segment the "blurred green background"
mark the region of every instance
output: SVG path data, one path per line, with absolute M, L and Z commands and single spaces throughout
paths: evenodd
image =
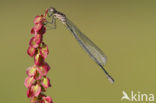
M 121 103 L 122 91 L 124 90 L 129 94 L 132 90 L 137 93 L 139 91 L 142 93 L 152 93 L 156 95 L 156 66 L 155 64 L 156 58 L 156 1 L 154 0 L 1 0 L 0 3 L 0 66 L 0 99 L 1 103 L 29 103 L 29 100 L 26 96 L 26 89 L 24 85 L 24 80 L 26 77 L 25 69 L 33 64 L 33 59 L 28 56 L 26 52 L 28 47 L 28 43 L 32 35 L 30 35 L 30 31 L 33 26 L 33 20 L 35 16 L 43 13 L 45 9 L 51 6 L 55 7 L 59 11 L 65 13 L 70 20 L 74 22 L 80 29 L 84 33 L 102 49 L 108 58 L 108 63 L 110 64 L 110 68 L 106 68 L 116 80 L 113 85 L 108 82 L 103 72 L 89 57 L 83 50 L 68 30 L 59 22 L 57 22 L 57 30 L 48 30 L 44 36 L 44 41 L 48 44 L 50 52 L 48 56 L 47 61 L 52 68 L 48 74 L 50 78 L 53 87 L 48 89 L 47 94 L 52 97 L 55 103 Z M 123 101 L 125 103 L 130 103 L 129 101 Z

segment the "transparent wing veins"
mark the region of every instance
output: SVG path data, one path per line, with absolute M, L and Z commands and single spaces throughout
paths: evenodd
M 79 43 L 81 46 L 89 55 L 103 70 L 107 77 L 110 82 L 113 83 L 114 81 L 114 80 L 105 69 L 103 66 L 106 64 L 107 59 L 106 57 L 100 48 L 99 48 L 86 36 L 68 19 L 66 19 L 66 24 L 67 28 L 71 31 L 75 38 Z

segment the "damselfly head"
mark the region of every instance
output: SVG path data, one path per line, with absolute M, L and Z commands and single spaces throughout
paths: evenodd
M 57 10 L 56 9 L 52 7 L 51 8 L 50 6 L 49 11 L 53 12 Z
M 56 11 L 56 9 L 52 7 L 51 6 L 48 10 L 48 16 L 51 17 Z

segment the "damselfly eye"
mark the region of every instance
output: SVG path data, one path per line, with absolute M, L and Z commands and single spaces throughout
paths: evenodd
M 50 6 L 49 11 L 52 12 L 56 11 L 55 8 L 51 7 Z
M 48 16 L 50 17 L 56 12 L 55 8 L 51 7 L 48 9 Z

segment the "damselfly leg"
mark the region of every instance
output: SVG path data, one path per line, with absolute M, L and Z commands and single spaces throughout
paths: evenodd
M 49 13 L 48 16 L 49 17 L 51 17 L 51 20 L 49 20 L 47 19 L 44 23 L 44 24 L 47 28 L 47 30 L 56 29 L 56 19 L 53 15 L 49 16 Z

